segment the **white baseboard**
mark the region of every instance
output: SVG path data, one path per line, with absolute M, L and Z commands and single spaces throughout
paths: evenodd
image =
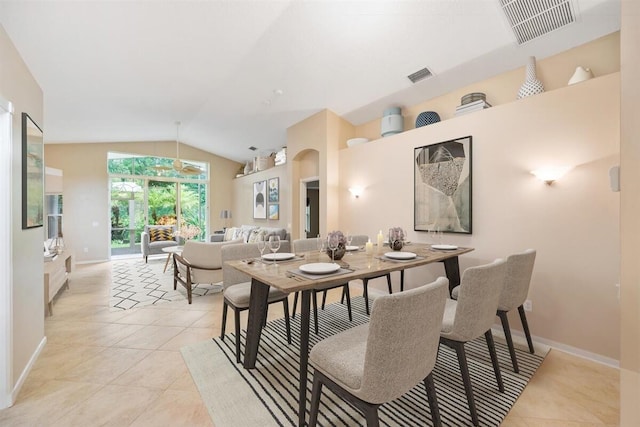
M 32 355 L 29 361 L 23 370 L 15 386 L 12 391 L 11 396 L 11 406 L 14 404 L 21 389 L 25 382 L 27 377 L 47 342 L 47 338 L 45 335 Z
M 562 351 L 569 354 L 619 369 L 619 360 L 614 359 L 561 343 L 532 335 L 532 340 L 535 347 L 540 344 L 556 350 Z M 515 346 L 522 346 L 527 348 L 527 343 L 525 335 L 522 331 L 512 330 L 512 338 Z M 499 325 L 494 325 L 491 332 L 496 336 L 504 339 L 504 333 L 502 327 Z

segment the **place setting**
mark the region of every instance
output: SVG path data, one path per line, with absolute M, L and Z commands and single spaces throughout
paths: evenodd
M 287 271 L 288 275 L 296 276 L 300 276 L 311 280 L 315 280 L 331 276 L 345 274 L 353 272 L 353 270 L 335 262 L 318 262 L 314 263 L 303 264 L 295 269 Z

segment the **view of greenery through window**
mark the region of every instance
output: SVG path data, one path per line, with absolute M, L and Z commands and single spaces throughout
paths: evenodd
M 180 229 L 189 225 L 199 227 L 200 233 L 195 239 L 202 239 L 206 236 L 207 220 L 207 202 L 208 164 L 188 161 L 203 172 L 196 174 L 192 173 L 186 174 L 173 170 L 173 159 L 117 153 L 109 153 L 108 169 L 111 179 L 111 242 L 112 254 L 140 253 L 141 234 L 145 225 L 178 225 Z

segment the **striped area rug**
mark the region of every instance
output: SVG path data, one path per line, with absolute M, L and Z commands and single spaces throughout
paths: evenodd
M 283 319 L 272 321 L 263 330 L 256 369 L 246 370 L 235 362 L 234 337 L 231 333 L 222 341 L 218 338 L 182 348 L 182 353 L 215 425 L 219 427 L 265 425 L 293 426 L 297 424 L 297 408 L 298 348 L 300 324 L 299 314 L 292 323 L 293 345 L 287 345 Z M 511 408 L 546 355 L 546 351 L 541 349 L 534 356 L 524 349 L 516 349 L 520 370 L 519 374 L 514 374 L 506 345 L 496 339 L 496 346 L 505 388 L 504 394 L 498 391 L 494 373 L 484 337 L 466 345 L 468 361 L 481 426 L 498 426 Z M 434 376 L 442 421 L 445 426 L 459 426 L 472 425 L 455 351 L 443 345 L 440 349 Z M 399 399 L 381 406 L 379 410 L 381 426 L 419 426 L 432 425 L 424 386 L 420 384 Z M 349 323 L 345 305 L 332 304 L 319 314 L 320 335 L 310 334 L 311 346 L 326 337 L 367 321 L 363 298 L 353 298 L 354 320 Z M 364 425 L 366 420 L 355 410 L 324 387 L 318 424 L 322 426 L 351 426 Z M 310 366 L 307 398 L 310 399 L 313 370 Z M 242 331 L 242 346 L 245 337 Z

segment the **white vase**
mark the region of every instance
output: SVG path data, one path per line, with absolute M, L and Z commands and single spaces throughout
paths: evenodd
M 542 93 L 544 92 L 544 87 L 541 81 L 537 79 L 536 72 L 536 67 L 535 56 L 530 56 L 526 68 L 526 78 L 519 91 L 518 90 L 517 99 L 518 99 Z
M 592 71 L 588 68 L 583 68 L 582 66 L 578 66 L 575 71 L 574 73 L 568 82 L 568 85 L 570 85 L 584 81 L 592 78 L 594 76 L 593 75 Z

